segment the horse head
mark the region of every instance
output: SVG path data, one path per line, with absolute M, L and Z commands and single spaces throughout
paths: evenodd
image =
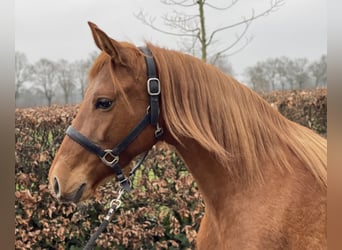
M 133 45 L 113 40 L 94 24 L 89 22 L 94 40 L 101 53 L 94 62 L 89 72 L 89 83 L 79 110 L 69 129 L 55 157 L 49 172 L 49 178 L 50 186 L 58 199 L 65 202 L 76 202 L 85 200 L 93 194 L 98 185 L 102 183 L 109 177 L 122 174 L 121 169 L 128 165 L 135 156 L 151 148 L 156 142 L 156 132 L 160 132 L 159 121 L 159 105 L 158 100 L 160 92 L 159 80 L 155 78 L 149 79 L 147 74 L 148 66 L 146 57 L 153 58 Z M 158 106 L 151 107 L 152 98 L 154 98 L 154 104 Z M 122 175 L 117 177 L 123 179 Z

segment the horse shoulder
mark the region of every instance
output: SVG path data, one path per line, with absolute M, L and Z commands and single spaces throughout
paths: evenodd
M 327 244 L 326 241 L 326 190 L 319 186 L 314 176 L 303 168 L 297 167 L 295 174 L 287 174 L 280 176 L 269 176 L 265 184 L 247 191 L 232 195 L 227 195 L 227 199 L 223 204 L 224 209 L 220 209 L 223 213 L 217 213 L 218 209 L 206 205 L 206 213 L 202 220 L 197 242 L 198 249 L 325 249 Z

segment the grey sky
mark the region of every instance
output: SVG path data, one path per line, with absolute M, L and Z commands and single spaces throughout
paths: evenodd
M 132 15 L 142 9 L 149 13 L 158 17 L 171 10 L 157 0 L 133 0 L 127 1 L 117 0 L 15 0 L 15 49 L 26 53 L 30 62 L 34 62 L 42 58 L 55 60 L 63 58 L 71 61 L 87 57 L 90 52 L 96 50 L 86 21 L 91 21 L 95 23 L 114 39 L 129 41 L 141 46 L 146 40 L 163 47 L 175 49 L 179 47 L 178 38 L 161 34 L 142 24 Z M 241 74 L 245 67 L 254 65 L 258 61 L 271 57 L 288 56 L 292 58 L 305 57 L 311 60 L 317 60 L 322 54 L 326 54 L 327 46 L 327 0 L 285 0 L 285 4 L 277 11 L 266 17 L 257 20 L 251 25 L 248 35 L 253 35 L 254 39 L 243 51 L 229 58 L 237 74 L 237 78 L 242 80 Z M 253 7 L 256 11 L 264 9 L 269 6 L 269 0 L 241 0 L 234 8 L 223 13 L 208 12 L 206 17 L 209 27 L 214 27 L 240 20 L 241 16 L 249 16 Z M 234 38 L 236 31 L 223 33 L 217 46 Z M 212 0 L 213 3 L 227 3 L 231 0 Z

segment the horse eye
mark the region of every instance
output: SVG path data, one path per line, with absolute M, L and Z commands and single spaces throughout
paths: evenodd
M 98 109 L 102 109 L 106 110 L 112 107 L 113 103 L 113 100 L 108 99 L 104 98 L 100 98 L 96 101 L 95 106 L 95 108 Z

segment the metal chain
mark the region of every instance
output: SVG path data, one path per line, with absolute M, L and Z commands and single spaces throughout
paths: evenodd
M 121 207 L 122 203 L 121 198 L 125 191 L 123 188 L 120 188 L 119 192 L 118 193 L 118 197 L 110 202 L 110 208 L 108 211 L 106 216 L 105 216 L 103 221 L 97 230 L 92 236 L 89 240 L 85 247 L 84 246 L 83 250 L 89 250 L 93 249 L 94 244 L 96 240 L 99 236 L 104 230 L 107 226 L 108 224 L 111 220 L 118 208 L 119 209 Z
M 83 249 L 84 250 L 92 250 L 96 240 L 104 230 L 107 226 L 111 220 L 117 210 L 121 207 L 122 203 L 121 199 L 123 194 L 125 193 L 125 189 L 121 186 L 120 187 L 117 198 L 112 200 L 110 203 L 110 208 L 107 213 L 107 214 L 104 218 L 103 222 L 102 222 L 97 230 L 91 237 L 86 245 Z M 143 156 L 138 162 L 132 169 L 129 174 L 129 175 L 128 179 L 130 187 L 132 184 L 131 179 L 135 173 L 137 169 L 141 166 L 143 162 L 146 158 L 148 154 L 148 152 L 149 151 L 145 152 Z

